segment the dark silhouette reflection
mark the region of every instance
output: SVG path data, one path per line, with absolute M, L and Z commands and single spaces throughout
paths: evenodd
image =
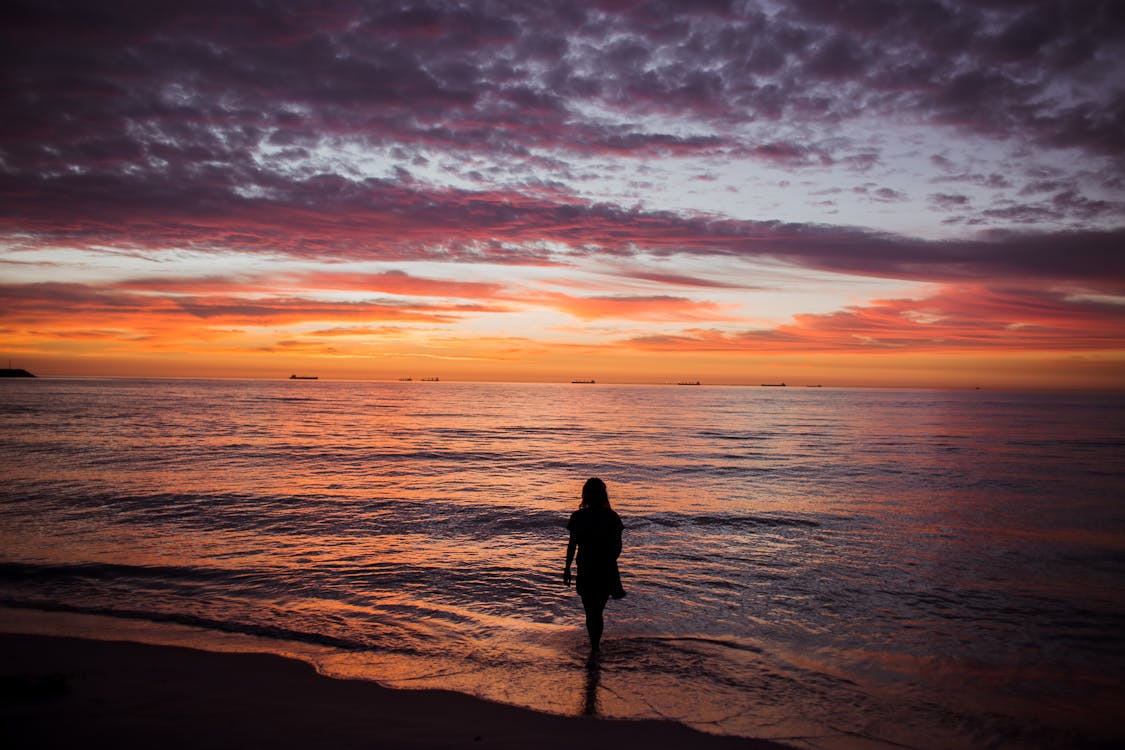
M 571 583 L 571 566 L 577 553 L 577 565 L 578 571 L 576 589 L 582 600 L 586 618 L 586 625 L 592 653 L 599 650 L 604 627 L 604 609 L 610 597 L 619 599 L 625 596 L 617 561 L 622 549 L 622 536 L 623 524 L 619 516 L 611 507 L 605 483 L 597 478 L 589 478 L 583 487 L 580 506 L 571 516 L 567 526 L 570 532 L 563 578 L 565 586 Z
M 600 682 L 600 661 L 597 653 L 592 653 L 586 663 L 586 670 L 585 689 L 582 715 L 593 717 L 598 716 L 598 708 L 597 695 Z

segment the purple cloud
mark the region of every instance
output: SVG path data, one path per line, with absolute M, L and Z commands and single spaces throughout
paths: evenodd
M 249 147 L 265 138 L 303 142 L 327 134 L 359 136 L 375 142 L 440 143 L 453 148 L 521 150 L 542 145 L 580 151 L 628 149 L 649 135 L 673 148 L 714 149 L 718 139 L 649 132 L 642 124 L 644 113 L 676 114 L 719 124 L 794 117 L 827 124 L 863 115 L 904 113 L 996 138 L 1020 137 L 1044 147 L 1069 147 L 1117 157 L 1125 144 L 1125 96 L 1108 83 L 1120 79 L 1125 20 L 1112 3 L 1074 3 L 1062 14 L 1048 2 L 1013 7 L 931 2 L 795 3 L 770 16 L 753 6 L 641 2 L 622 7 L 561 1 L 526 4 L 405 3 L 393 8 L 339 2 L 246 4 L 7 3 L 3 18 L 6 119 L 0 127 L 8 168 L 32 170 L 92 162 L 136 161 L 165 143 L 176 143 L 178 157 Z M 632 118 L 633 124 L 598 134 L 605 124 L 575 120 L 574 103 L 602 106 Z
M 875 169 L 884 157 L 878 146 L 835 137 L 839 126 L 862 119 L 913 120 L 1028 150 L 1066 148 L 1096 164 L 1121 166 L 1125 145 L 1125 17 L 1116 3 L 1008 3 L 800 0 L 769 14 L 753 4 L 656 2 L 406 3 L 92 3 L 58 0 L 50 3 L 8 2 L 1 11 L 0 230 L 36 241 L 146 248 L 189 246 L 319 258 L 469 260 L 560 264 L 593 252 L 626 257 L 636 252 L 773 258 L 817 269 L 936 280 L 990 274 L 1078 279 L 1105 287 L 1122 283 L 1121 230 L 1061 231 L 1057 222 L 1097 220 L 1112 227 L 1121 203 L 1084 193 L 1074 181 L 1048 189 L 1041 180 L 1027 183 L 1035 200 L 993 204 L 963 220 L 1048 225 L 1048 231 L 939 242 L 806 222 L 727 220 L 580 198 L 548 180 L 577 171 L 578 160 L 661 157 L 742 158 L 792 170 Z M 374 179 L 348 163 L 323 166 L 316 154 L 344 142 L 363 150 L 397 155 L 386 179 Z M 433 168 L 431 151 L 461 159 L 464 178 L 481 183 L 476 191 L 426 186 L 419 170 Z M 1015 190 L 1011 177 L 955 164 L 949 153 L 930 157 L 949 182 Z M 873 183 L 866 196 L 881 203 L 906 202 L 906 191 Z M 508 163 L 524 171 L 518 188 L 488 188 Z M 956 188 L 930 198 L 939 210 L 967 208 Z M 756 126 L 776 126 L 767 140 L 745 135 Z

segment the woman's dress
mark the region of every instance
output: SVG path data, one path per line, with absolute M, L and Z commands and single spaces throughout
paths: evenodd
M 577 545 L 577 575 L 576 590 L 581 597 L 607 597 L 620 598 L 625 595 L 621 582 L 617 560 L 621 552 L 623 524 L 617 513 L 610 508 L 582 508 L 573 513 L 567 525 L 572 539 Z

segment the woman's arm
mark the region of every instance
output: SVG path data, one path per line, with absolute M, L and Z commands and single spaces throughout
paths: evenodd
M 571 567 L 574 557 L 577 545 L 577 544 L 572 534 L 568 542 L 566 557 L 566 562 L 563 577 L 564 585 L 570 585 L 571 581 Z

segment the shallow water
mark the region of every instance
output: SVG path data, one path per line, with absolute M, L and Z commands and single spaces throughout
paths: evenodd
M 1125 738 L 1110 713 L 1125 697 L 1125 508 L 1122 504 L 1125 400 L 1121 395 L 650 386 L 131 380 L 40 380 L 1 383 L 0 601 L 25 622 L 30 610 L 109 615 L 113 620 L 73 618 L 72 627 L 104 631 L 117 621 L 167 634 L 187 625 L 196 641 L 220 647 L 233 637 L 313 661 L 326 673 L 368 677 L 402 687 L 443 687 L 555 712 L 672 718 L 710 731 L 785 739 L 806 747 L 1066 747 Z M 604 656 L 597 668 L 587 668 L 579 602 L 560 582 L 567 519 L 586 476 L 603 477 L 626 527 L 622 566 L 629 597 L 610 604 Z

